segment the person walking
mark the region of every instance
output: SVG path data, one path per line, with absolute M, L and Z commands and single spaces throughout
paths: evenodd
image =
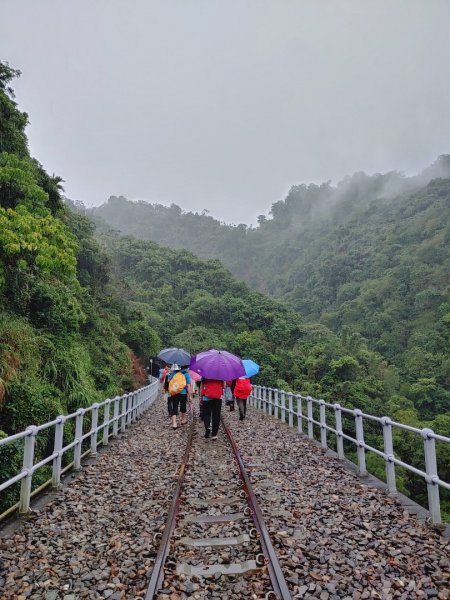
M 224 396 L 226 406 L 228 406 L 230 411 L 231 412 L 235 410 L 235 400 L 233 394 L 232 387 L 231 389 L 232 383 L 232 381 L 226 381 Z
M 169 376 L 171 373 L 171 369 L 172 368 L 167 365 L 163 372 L 161 377 L 162 379 L 162 390 L 165 396 L 165 398 L 167 402 L 167 410 L 169 418 L 171 418 L 171 406 L 169 390 Z
M 250 378 L 242 377 L 241 378 L 234 380 L 232 385 L 233 395 L 237 402 L 239 413 L 239 420 L 242 421 L 246 417 L 247 400 L 252 390 L 252 386 Z
M 168 386 L 169 400 L 168 398 L 169 411 L 172 421 L 172 429 L 178 429 L 177 418 L 178 414 L 181 413 L 180 422 L 181 425 L 187 423 L 187 401 L 192 402 L 191 389 L 191 381 L 187 366 L 180 368 L 177 364 L 173 364 L 170 371 L 166 377 L 168 381 Z
M 203 420 L 203 408 L 204 404 L 203 395 L 203 389 L 204 379 L 202 378 L 199 383 L 199 388 L 198 392 L 199 398 L 199 417 L 202 422 Z
M 205 428 L 205 438 L 211 437 L 212 440 L 216 440 L 217 438 L 220 421 L 221 408 L 222 402 L 222 396 L 224 392 L 224 381 L 209 379 L 204 379 L 202 383 L 200 395 L 201 394 L 203 401 L 203 411 L 202 411 Z

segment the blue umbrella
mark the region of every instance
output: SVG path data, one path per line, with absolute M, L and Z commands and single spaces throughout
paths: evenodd
M 191 355 L 182 348 L 166 348 L 161 351 L 158 355 L 158 357 L 168 364 L 176 363 L 181 366 L 189 365 L 191 359 Z
M 255 375 L 259 372 L 260 368 L 258 364 L 253 361 L 249 359 L 243 359 L 243 363 L 245 370 L 246 375 L 247 377 L 251 377 Z

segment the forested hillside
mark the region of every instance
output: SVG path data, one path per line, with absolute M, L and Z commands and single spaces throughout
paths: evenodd
M 212 346 L 226 347 L 261 362 L 260 383 L 300 390 L 328 398 L 345 399 L 348 403 L 381 408 L 398 389 L 395 370 L 376 353 L 369 351 L 364 340 L 348 331 L 339 337 L 321 324 L 303 324 L 299 315 L 285 304 L 252 291 L 242 282 L 236 281 L 218 260 L 202 261 L 186 251 L 174 251 L 155 244 L 117 235 L 104 228 L 94 240 L 94 227 L 84 214 L 84 209 L 61 197 L 61 178 L 48 175 L 39 163 L 29 156 L 25 131 L 28 116 L 17 109 L 9 84 L 17 72 L 2 64 L 0 99 L 1 114 L 0 197 L 0 391 L 0 429 L 9 434 L 33 422 L 39 422 L 140 384 L 143 379 L 142 364 L 163 345 L 179 344 L 194 352 Z
M 29 155 L 25 130 L 29 117 L 18 110 L 9 82 L 20 73 L 0 62 L 0 435 L 17 431 L 33 423 L 40 423 L 118 392 L 139 387 L 145 379 L 145 374 L 136 357 L 126 343 L 128 324 L 120 318 L 121 309 L 111 292 L 109 281 L 109 259 L 93 237 L 94 227 L 89 220 L 68 210 L 62 199 L 62 179 L 48 175 L 39 163 Z M 155 333 L 156 342 L 149 352 L 156 352 L 159 342 Z
M 349 331 L 360 334 L 372 348 L 398 368 L 402 394 L 410 400 L 424 418 L 450 411 L 450 156 L 441 156 L 434 164 L 416 177 L 405 178 L 397 173 L 370 176 L 360 173 L 346 179 L 334 188 L 329 184 L 292 187 L 286 199 L 272 205 L 270 220 L 260 216 L 258 228 L 225 225 L 204 214 L 183 213 L 175 204 L 169 208 L 112 197 L 105 205 L 94 210 L 95 218 L 107 221 L 112 227 L 145 239 L 154 239 L 175 247 L 183 246 L 202 256 L 217 256 L 238 276 L 254 288 L 287 301 L 309 322 L 319 322 L 339 334 Z
M 249 290 L 245 284 L 235 280 L 218 261 L 202 261 L 187 252 L 175 252 L 150 243 L 103 232 L 101 236 L 102 247 L 94 237 L 94 227 L 79 208 L 62 198 L 62 178 L 48 175 L 39 163 L 29 155 L 25 128 L 29 117 L 17 109 L 9 83 L 18 73 L 6 65 L 1 65 L 0 76 L 0 419 L 1 435 L 13 433 L 33 423 L 40 423 L 98 400 L 138 386 L 145 380 L 144 364 L 164 345 L 180 344 L 193 351 L 213 346 L 225 347 L 253 358 L 262 364 L 260 380 L 264 384 L 285 386 L 328 397 L 346 397 L 347 402 L 384 404 L 393 390 L 390 382 L 395 376 L 391 368 L 360 341 L 355 352 L 349 337 L 339 338 L 323 326 L 302 325 L 299 315 L 281 303 Z
M 357 329 L 368 321 L 368 317 L 344 321 L 331 313 L 332 300 L 319 314 L 323 323 L 306 320 L 290 305 L 251 290 L 246 283 L 235 279 L 219 260 L 202 260 L 187 251 L 164 248 L 155 243 L 117 234 L 102 222 L 97 231 L 81 206 L 62 197 L 62 178 L 50 176 L 28 152 L 25 128 L 29 117 L 17 109 L 9 83 L 18 73 L 0 62 L 0 436 L 8 435 L 33 423 L 40 423 L 98 400 L 137 387 L 146 381 L 144 366 L 162 345 L 180 345 L 193 352 L 210 347 L 223 347 L 257 361 L 263 367 L 255 382 L 325 398 L 416 424 L 429 425 L 441 433 L 449 431 L 448 398 L 445 386 L 449 318 L 444 308 L 444 289 L 436 276 L 447 277 L 444 259 L 432 266 L 430 255 L 422 254 L 435 274 L 438 291 L 422 299 L 429 306 L 423 325 L 428 333 L 432 322 L 436 336 L 423 335 L 424 352 L 435 353 L 441 361 L 432 363 L 432 372 L 410 381 L 367 342 Z M 232 230 L 248 249 L 247 236 L 259 250 L 253 256 L 266 256 L 268 273 L 282 250 L 273 251 L 272 243 L 277 217 L 272 220 L 251 233 L 241 226 Z M 20 451 L 0 449 L 0 479 L 18 471 Z M 396 441 L 397 452 L 420 463 L 422 449 L 410 446 L 406 436 Z M 51 441 L 40 435 L 37 458 L 51 453 Z M 444 182 L 437 181 L 428 186 L 441 201 Z M 404 477 L 403 489 L 420 494 L 411 478 Z M 379 431 L 367 432 L 369 443 L 380 444 Z M 223 242 L 231 253 L 240 251 L 237 243 Z M 255 261 L 255 276 L 263 278 L 265 270 Z M 372 457 L 368 459 L 382 476 L 383 466 Z M 36 486 L 47 476 L 44 468 L 34 480 Z M 416 193 L 416 204 L 426 211 L 426 202 Z M 442 222 L 435 218 L 433 232 L 439 232 Z M 311 278 L 319 268 L 310 261 Z M 281 282 L 286 275 L 281 267 L 277 270 Z M 326 226 L 319 219 L 328 246 Z M 327 296 L 324 292 L 318 295 L 324 305 Z M 410 216 L 415 217 L 414 204 L 410 203 Z M 442 317 L 436 318 L 438 299 Z M 294 235 L 284 233 L 285 238 L 294 240 Z M 356 243 L 349 233 L 348 244 Z M 366 227 L 361 219 L 359 229 Z

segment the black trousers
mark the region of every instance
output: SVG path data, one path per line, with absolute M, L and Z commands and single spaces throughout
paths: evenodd
M 220 422 L 220 418 L 222 401 L 221 399 L 209 399 L 203 402 L 203 421 L 206 429 L 211 429 L 211 435 L 216 436 L 218 432 Z
M 187 394 L 178 394 L 171 396 L 169 394 L 168 403 L 168 410 L 170 416 L 178 416 L 179 412 L 183 413 L 187 413 Z

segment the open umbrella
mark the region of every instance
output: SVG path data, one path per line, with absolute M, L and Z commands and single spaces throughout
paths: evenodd
M 198 354 L 191 359 L 190 368 L 193 371 L 208 379 L 227 380 L 232 380 L 245 375 L 245 368 L 240 358 L 226 351 L 213 349 Z
M 253 361 L 249 359 L 244 359 L 242 360 L 245 370 L 246 376 L 248 377 L 252 377 L 258 373 L 260 369 L 259 365 Z
M 181 366 L 189 365 L 191 359 L 191 355 L 182 348 L 166 348 L 161 351 L 158 355 L 158 357 L 168 364 L 176 363 Z
M 202 376 L 195 372 L 191 370 L 189 370 L 189 374 L 192 381 L 196 382 L 201 380 Z

